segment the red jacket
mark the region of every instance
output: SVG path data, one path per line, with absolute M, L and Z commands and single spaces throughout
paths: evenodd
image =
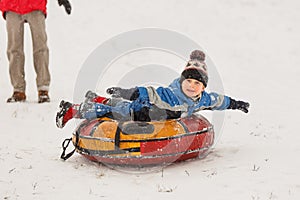
M 25 14 L 33 11 L 38 10 L 42 11 L 45 15 L 47 14 L 46 10 L 47 0 L 0 0 L 0 9 L 3 13 L 4 18 L 7 11 L 11 11 L 20 14 Z

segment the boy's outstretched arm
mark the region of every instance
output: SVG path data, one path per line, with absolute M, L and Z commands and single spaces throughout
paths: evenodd
M 229 97 L 230 101 L 230 103 L 227 109 L 234 109 L 232 110 L 236 109 L 240 110 L 246 113 L 248 113 L 248 111 L 250 104 L 247 102 L 241 101 L 237 101 Z

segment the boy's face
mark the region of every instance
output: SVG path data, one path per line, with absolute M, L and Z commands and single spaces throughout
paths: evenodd
M 202 82 L 199 81 L 194 79 L 185 79 L 182 83 L 182 90 L 185 95 L 191 98 L 193 98 L 197 97 L 203 92 L 205 88 Z

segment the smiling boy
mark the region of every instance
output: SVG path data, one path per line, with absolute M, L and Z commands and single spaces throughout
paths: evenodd
M 195 49 L 190 56 L 190 60 L 181 74 L 180 78 L 175 79 L 168 87 L 161 87 L 155 88 L 151 86 L 147 87 L 137 87 L 129 89 L 124 89 L 117 87 L 110 87 L 107 91 L 112 97 L 123 98 L 123 100 L 119 100 L 114 103 L 113 98 L 109 101 L 99 102 L 93 100 L 82 103 L 78 105 L 63 101 L 60 104 L 60 110 L 57 114 L 56 119 L 56 125 L 60 128 L 64 127 L 67 122 L 72 118 L 91 119 L 105 116 L 117 119 L 125 120 L 132 119 L 136 121 L 142 121 L 161 120 L 179 118 L 184 113 L 189 116 L 201 110 L 214 110 L 237 109 L 247 113 L 250 104 L 243 101 L 237 101 L 227 96 L 215 93 L 208 93 L 204 90 L 207 86 L 208 80 L 207 68 L 205 62 L 205 54 L 201 51 Z

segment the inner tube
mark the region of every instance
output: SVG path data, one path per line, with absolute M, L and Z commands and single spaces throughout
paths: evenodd
M 209 121 L 201 115 L 193 115 L 188 117 L 163 121 L 140 122 L 136 121 L 118 121 L 108 118 L 99 118 L 89 121 L 85 120 L 77 127 L 73 134 L 72 139 L 76 151 L 90 160 L 107 164 L 127 166 L 135 166 L 162 165 L 198 157 L 202 157 L 206 156 L 208 151 L 213 145 L 215 136 L 213 127 Z

